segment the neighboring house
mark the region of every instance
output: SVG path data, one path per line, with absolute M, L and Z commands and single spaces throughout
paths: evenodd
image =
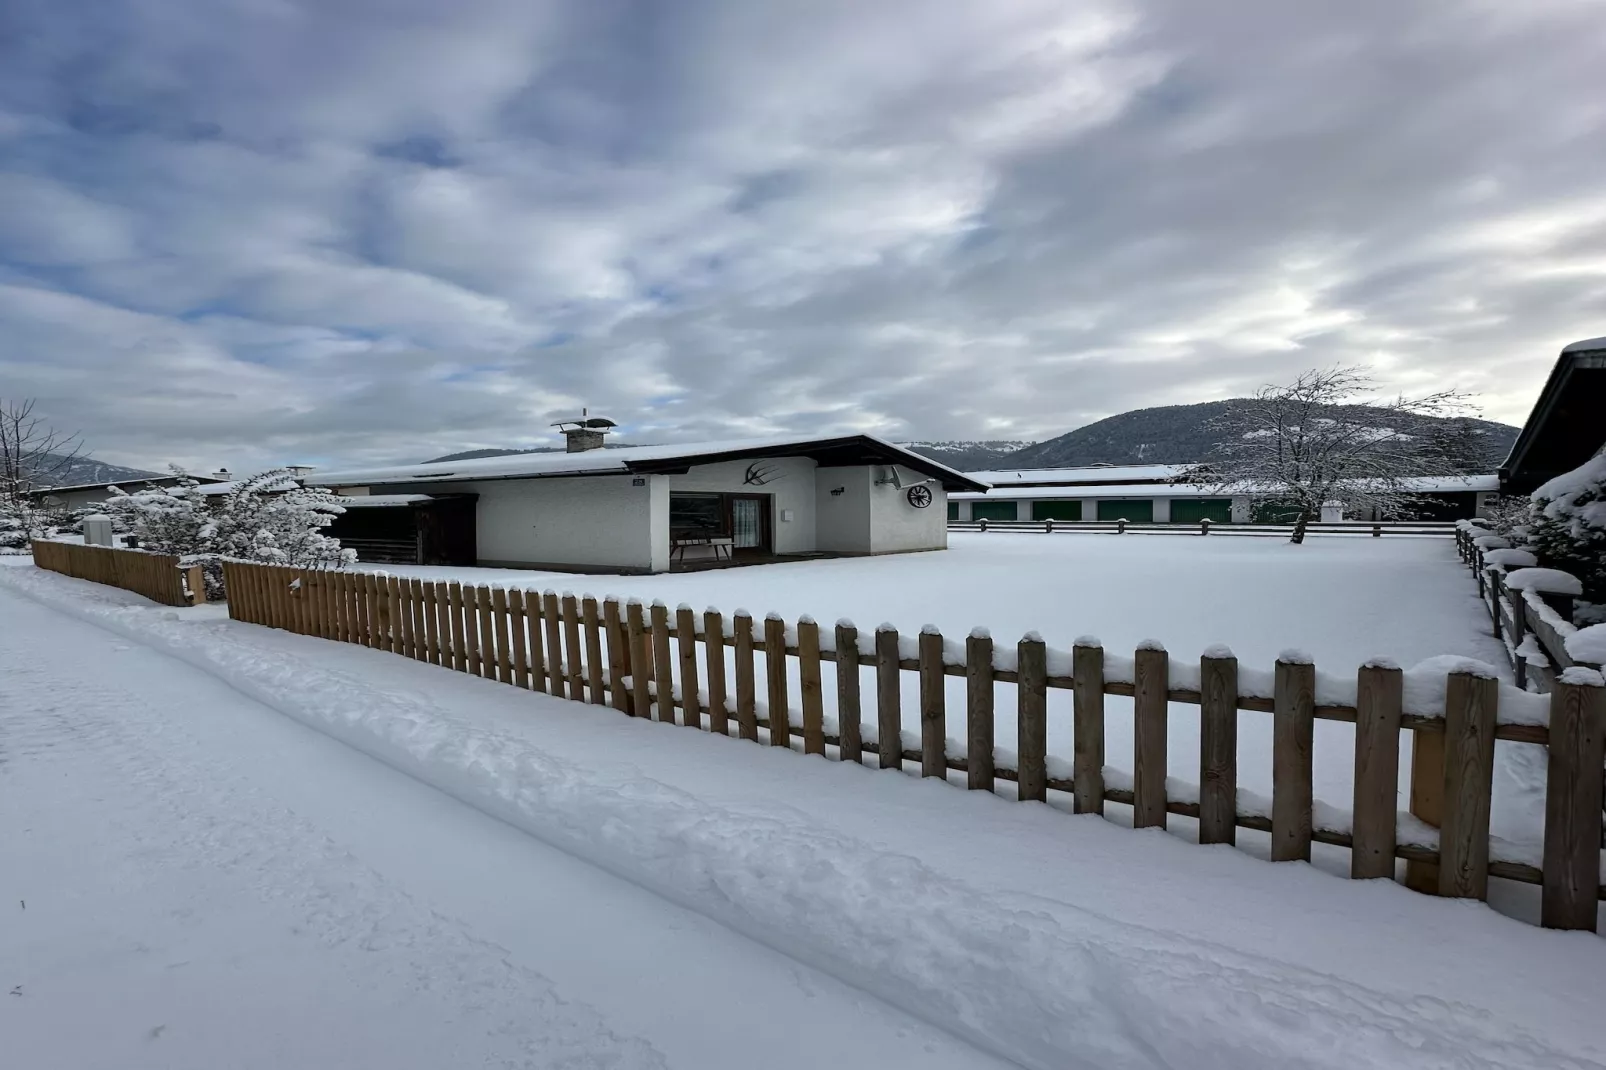
M 956 493 L 949 496 L 949 519 L 957 521 L 1107 521 L 1126 520 L 1133 523 L 1240 523 L 1288 520 L 1273 504 L 1252 505 L 1249 496 L 1225 494 L 1210 486 L 1173 482 L 1190 468 L 1184 465 L 1142 465 L 980 472 L 969 473 L 993 486 L 987 493 Z M 1482 514 L 1496 495 L 1499 480 L 1493 475 L 1422 477 L 1409 481 L 1411 490 L 1429 501 L 1413 519 L 1454 520 Z M 1374 520 L 1374 516 L 1350 516 L 1356 520 Z
M 134 491 L 148 486 L 169 487 L 177 485 L 182 478 L 192 478 L 202 485 L 216 485 L 224 480 L 227 475 L 182 477 L 169 475 L 144 477 L 118 483 L 97 483 L 43 488 L 29 492 L 29 497 L 37 504 L 45 508 L 72 511 L 85 507 L 99 504 L 111 497 L 110 487 L 116 485 L 127 491 Z
M 795 437 L 604 449 L 594 426 L 565 427 L 570 451 L 320 473 L 316 482 L 346 496 L 381 496 L 388 504 L 368 515 L 416 513 L 420 496 L 454 495 L 474 505 L 456 518 L 453 538 L 472 541 L 476 564 L 588 572 L 662 572 L 684 565 L 754 562 L 814 555 L 861 555 L 944 549 L 948 493 L 985 491 L 986 483 L 908 450 L 868 435 Z M 391 530 L 403 542 L 407 525 L 399 518 Z
M 1564 348 L 1551 372 L 1530 415 L 1499 472 L 1500 488 L 1503 494 L 1526 495 L 1556 476 L 1575 469 L 1606 447 L 1606 336 L 1573 343 Z

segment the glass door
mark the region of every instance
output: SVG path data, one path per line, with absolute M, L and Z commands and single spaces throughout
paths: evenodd
M 731 500 L 734 549 L 767 549 L 765 534 L 765 507 L 768 496 L 736 496 Z

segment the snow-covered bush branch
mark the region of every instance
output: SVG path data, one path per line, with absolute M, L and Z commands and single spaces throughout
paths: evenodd
M 1575 470 L 1554 478 L 1537 489 L 1532 495 L 1527 534 L 1531 544 L 1545 564 L 1572 573 L 1582 582 L 1584 596 L 1592 602 L 1606 602 L 1606 453 L 1601 453 Z
M 324 489 L 301 487 L 288 470 L 274 469 L 242 479 L 223 494 L 202 495 L 195 480 L 183 476 L 171 487 L 150 486 L 130 494 L 114 486 L 104 511 L 126 524 L 147 549 L 203 561 L 207 566 L 209 584 L 221 584 L 221 560 L 226 557 L 285 565 L 342 567 L 356 562 L 355 553 L 321 532 L 344 510 L 339 497 Z

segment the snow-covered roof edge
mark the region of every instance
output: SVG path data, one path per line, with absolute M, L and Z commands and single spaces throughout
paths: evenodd
M 875 436 L 862 433 L 836 436 L 789 436 L 591 450 L 575 453 L 531 453 L 466 460 L 321 472 L 316 482 L 323 486 L 390 485 L 569 476 L 648 473 L 679 465 L 706 464 L 771 455 L 798 455 L 859 447 L 886 459 L 868 463 L 895 463 L 941 478 L 945 485 L 981 491 L 987 483 L 935 460 Z

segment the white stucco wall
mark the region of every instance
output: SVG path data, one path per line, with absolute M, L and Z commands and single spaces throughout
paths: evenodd
M 686 474 L 668 476 L 670 492 L 711 492 L 764 494 L 771 497 L 771 525 L 774 552 L 782 554 L 816 550 L 816 497 L 815 462 L 808 458 L 772 458 L 758 461 L 738 461 L 692 467 Z M 767 471 L 769 481 L 760 486 L 743 482 L 749 467 L 755 464 Z M 668 541 L 666 498 L 665 545 Z
M 919 509 L 909 505 L 906 496 L 907 488 L 927 477 L 906 468 L 898 467 L 898 476 L 904 486 L 875 485 L 875 479 L 884 468 L 871 468 L 870 506 L 871 516 L 871 553 L 886 553 L 947 548 L 947 495 L 939 483 L 926 484 L 934 497 L 928 508 Z
M 668 476 L 612 476 L 486 481 L 413 488 L 422 491 L 447 489 L 478 494 L 476 521 L 477 555 L 480 562 L 531 565 L 564 565 L 660 571 L 668 567 Z
M 865 466 L 820 468 L 815 471 L 816 496 L 816 550 L 843 553 L 872 553 L 871 483 L 873 470 Z M 843 488 L 843 494 L 833 496 L 832 489 Z

